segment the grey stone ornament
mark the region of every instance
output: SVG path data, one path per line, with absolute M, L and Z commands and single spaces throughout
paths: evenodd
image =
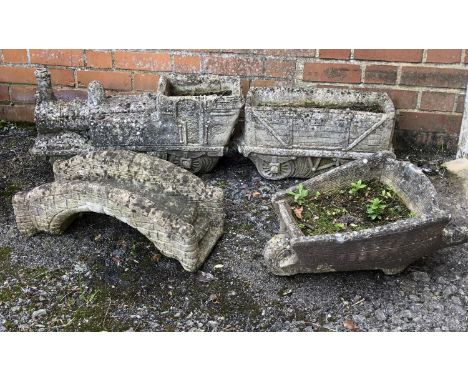
M 316 172 L 343 164 L 350 160 L 367 157 L 376 152 L 392 149 L 392 138 L 395 121 L 395 111 L 393 103 L 386 93 L 368 92 L 353 90 L 310 88 L 253 88 L 249 90 L 246 101 L 245 112 L 246 124 L 239 146 L 239 151 L 254 162 L 260 174 L 267 179 L 280 179 L 290 177 L 312 177 Z
M 212 75 L 173 75 L 161 76 L 159 84 L 159 93 L 126 94 L 107 96 L 101 83 L 93 80 L 88 86 L 88 100 L 77 99 L 69 102 L 55 99 L 52 90 L 49 72 L 44 68 L 38 68 L 36 72 L 38 87 L 36 98 L 35 117 L 38 134 L 32 153 L 52 157 L 65 157 L 97 150 L 122 149 L 151 153 L 196 173 L 210 171 L 224 153 L 244 102 L 239 79 Z
M 122 150 L 94 152 L 75 156 L 67 160 L 57 161 L 53 165 L 55 178 L 54 182 L 39 186 L 27 192 L 20 192 L 14 195 L 13 204 L 17 225 L 20 232 L 26 235 L 32 235 L 40 231 L 60 235 L 81 212 L 94 212 L 112 216 L 136 229 L 148 238 L 162 254 L 178 260 L 186 271 L 195 271 L 200 267 L 223 232 L 224 218 L 222 189 L 204 184 L 200 179 L 191 173 L 169 162 L 150 155 Z
M 468 240 L 468 234 L 455 242 L 450 238 L 454 235 L 446 228 L 451 216 L 439 208 L 437 193 L 430 181 L 419 168 L 408 162 L 396 161 L 392 153 L 378 153 L 369 158 L 359 159 L 319 175 L 304 182 L 304 187 L 311 193 L 318 191 L 322 194 L 348 186 L 353 182 L 359 179 L 366 181 L 375 179 L 393 188 L 415 216 L 377 227 L 351 232 L 312 236 L 304 236 L 293 215 L 289 201 L 288 191 L 293 191 L 295 187 L 276 193 L 273 197 L 272 201 L 280 223 L 280 232 L 269 241 L 264 249 L 264 259 L 269 270 L 276 275 L 291 275 L 299 273 L 314 273 L 361 270 L 381 270 L 387 274 L 394 274 L 402 271 L 411 263 L 423 256 L 427 256 L 443 246 L 459 244 Z

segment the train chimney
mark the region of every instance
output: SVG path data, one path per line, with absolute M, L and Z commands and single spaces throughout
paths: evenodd
M 98 81 L 93 81 L 89 83 L 88 88 L 88 104 L 92 106 L 96 106 L 102 103 L 105 97 L 105 92 L 102 84 Z
M 47 101 L 51 101 L 55 99 L 52 89 L 50 74 L 46 67 L 41 67 L 36 69 L 35 75 L 37 82 L 36 102 L 39 103 Z

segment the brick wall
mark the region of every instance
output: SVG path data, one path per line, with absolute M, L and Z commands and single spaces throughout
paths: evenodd
M 443 146 L 453 150 L 456 146 L 461 123 L 466 86 L 468 79 L 468 49 L 433 50 L 429 49 L 396 50 L 332 49 L 276 50 L 151 50 L 142 51 L 114 50 L 29 50 L 25 49 L 9 50 L 3 49 L 0 54 L 0 119 L 32 121 L 35 86 L 34 68 L 41 65 L 48 65 L 57 97 L 67 100 L 86 96 L 85 86 L 92 80 L 101 80 L 106 89 L 113 91 L 155 91 L 159 75 L 168 72 L 191 73 L 208 73 L 241 76 L 244 93 L 251 86 L 300 86 L 337 87 L 367 89 L 387 92 L 394 102 L 398 112 L 396 136 L 401 144 L 418 142 L 428 145 Z

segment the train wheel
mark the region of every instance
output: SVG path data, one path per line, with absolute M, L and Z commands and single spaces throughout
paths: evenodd
M 217 163 L 219 159 L 218 157 L 211 157 L 204 155 L 197 158 L 186 158 L 179 155 L 173 154 L 168 155 L 168 160 L 177 165 L 194 173 L 203 173 L 211 171 Z
M 260 158 L 256 158 L 255 163 L 258 170 L 261 176 L 267 179 L 276 180 L 283 179 L 292 176 L 294 173 L 294 162 L 291 160 L 280 163 L 272 163 L 264 160 Z
M 202 173 L 209 172 L 214 168 L 217 163 L 219 159 L 218 157 L 214 157 L 203 156 L 196 158 L 192 159 L 192 165 L 190 169 L 192 172 L 197 173 Z

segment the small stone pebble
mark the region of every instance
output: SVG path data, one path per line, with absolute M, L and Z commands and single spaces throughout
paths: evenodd
M 34 311 L 32 314 L 32 318 L 35 319 L 36 319 L 43 316 L 47 314 L 47 310 L 45 309 L 41 309 Z
M 429 275 L 425 272 L 416 271 L 412 273 L 413 280 L 417 281 L 424 282 L 430 281 L 430 279 Z
M 375 315 L 378 320 L 381 321 L 385 321 L 387 318 L 386 314 L 380 309 L 379 309 L 375 311 Z

